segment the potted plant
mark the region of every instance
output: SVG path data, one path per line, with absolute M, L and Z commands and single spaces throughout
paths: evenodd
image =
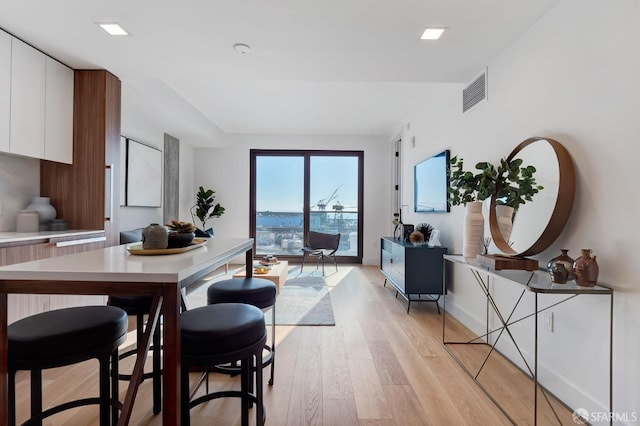
M 534 166 L 522 167 L 522 159 L 515 159 L 509 162 L 502 158 L 498 167 L 488 162 L 480 162 L 475 165 L 476 174 L 464 170 L 464 160 L 455 156 L 450 161 L 450 172 L 449 202 L 453 205 L 467 205 L 467 214 L 465 218 L 465 225 L 463 251 L 464 257 L 473 257 L 482 251 L 482 242 L 484 234 L 484 221 L 481 202 L 496 194 L 497 211 L 501 231 L 506 241 L 510 232 L 514 210 L 527 201 L 531 201 L 533 196 L 544 188 L 537 184 L 533 175 L 536 170 Z
M 169 229 L 168 240 L 168 248 L 173 248 L 184 247 L 190 244 L 193 240 L 195 236 L 196 227 L 192 223 L 188 222 L 184 222 L 176 220 L 172 220 L 171 223 L 166 225 Z
M 450 205 L 465 205 L 471 202 L 478 202 L 490 198 L 496 188 L 496 183 L 498 180 L 499 172 L 490 162 L 480 162 L 475 165 L 475 169 L 480 171 L 475 174 L 464 170 L 464 160 L 455 156 L 451 158 L 449 166 L 450 186 L 448 190 L 450 196 L 449 201 Z
M 208 220 L 215 217 L 220 217 L 225 212 L 225 208 L 219 203 L 215 203 L 215 191 L 210 189 L 206 190 L 201 185 L 196 195 L 196 204 L 191 209 L 191 214 L 195 223 L 195 217 L 197 217 L 202 225 L 196 229 L 196 235 L 204 237 L 212 237 L 214 232 L 212 227 L 207 228 L 206 223 Z

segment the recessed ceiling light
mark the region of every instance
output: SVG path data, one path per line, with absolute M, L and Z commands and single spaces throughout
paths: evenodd
M 243 43 L 237 43 L 233 45 L 234 50 L 242 54 L 244 54 L 248 53 L 251 49 L 252 48 L 248 45 Z
M 113 36 L 125 36 L 130 34 L 119 24 L 115 22 L 111 22 L 109 23 L 97 23 L 97 26 L 98 25 L 108 33 Z
M 441 35 L 442 35 L 446 28 L 431 28 L 427 27 L 421 37 L 421 39 L 426 40 L 435 40 L 439 39 Z

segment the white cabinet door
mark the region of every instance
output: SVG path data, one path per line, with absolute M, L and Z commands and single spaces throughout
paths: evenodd
M 11 87 L 10 151 L 15 154 L 38 158 L 44 158 L 45 86 L 45 80 L 46 66 L 45 55 L 16 38 L 12 38 Z
M 71 164 L 73 159 L 73 106 L 74 74 L 73 70 L 51 58 L 46 56 L 46 87 L 45 98 L 44 159 L 59 162 Z
M 5 152 L 9 152 L 10 148 L 10 98 L 11 82 L 11 36 L 0 30 L 0 151 Z

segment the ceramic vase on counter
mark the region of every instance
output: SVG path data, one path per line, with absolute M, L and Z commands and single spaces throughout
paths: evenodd
M 39 232 L 39 215 L 37 211 L 33 210 L 22 210 L 17 214 L 16 221 L 16 232 Z
M 40 230 L 48 230 L 48 224 L 50 220 L 55 219 L 57 214 L 56 210 L 50 203 L 50 197 L 32 197 L 31 203 L 26 208 L 26 210 L 34 210 L 38 212 L 39 218 L 39 226 Z
M 143 229 L 142 234 L 142 241 L 144 250 L 151 249 L 166 249 L 168 246 L 168 232 L 167 228 L 157 223 L 152 223 Z
M 561 249 L 561 255 L 550 260 L 547 265 L 547 269 L 551 276 L 553 284 L 565 284 L 569 280 L 574 280 L 573 265 L 575 260 L 568 256 L 568 249 Z M 564 269 L 567 272 L 563 272 L 560 268 Z
M 599 272 L 599 266 L 596 261 L 596 256 L 591 257 L 592 249 L 582 249 L 582 256 L 575 260 L 573 267 L 573 271 L 575 276 L 576 284 L 581 286 L 592 287 L 596 285 Z
M 463 256 L 466 258 L 471 258 L 475 259 L 478 254 L 482 253 L 482 244 L 484 233 L 484 218 L 482 214 L 482 202 L 476 202 L 470 202 L 466 204 L 466 212 L 464 220 L 463 237 Z

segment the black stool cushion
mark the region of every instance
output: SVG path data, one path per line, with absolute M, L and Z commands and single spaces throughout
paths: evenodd
M 224 280 L 214 283 L 208 288 L 207 293 L 208 304 L 225 303 L 245 303 L 253 305 L 259 308 L 266 308 L 275 304 L 276 296 L 276 285 L 272 282 L 263 278 L 235 278 Z
M 147 296 L 110 296 L 108 303 L 108 305 L 118 307 L 124 310 L 129 315 L 142 315 L 150 313 L 153 297 Z
M 109 306 L 85 306 L 50 311 L 27 317 L 9 325 L 7 330 L 8 340 L 8 352 L 9 360 L 42 360 L 55 359 L 81 353 L 87 353 L 102 347 L 119 339 L 127 333 L 127 314 L 121 309 Z
M 265 336 L 265 324 L 263 311 L 253 305 L 234 303 L 223 303 L 199 307 L 182 313 L 180 317 L 181 327 L 181 338 L 182 352 L 191 355 L 213 355 L 233 352 L 254 344 Z

